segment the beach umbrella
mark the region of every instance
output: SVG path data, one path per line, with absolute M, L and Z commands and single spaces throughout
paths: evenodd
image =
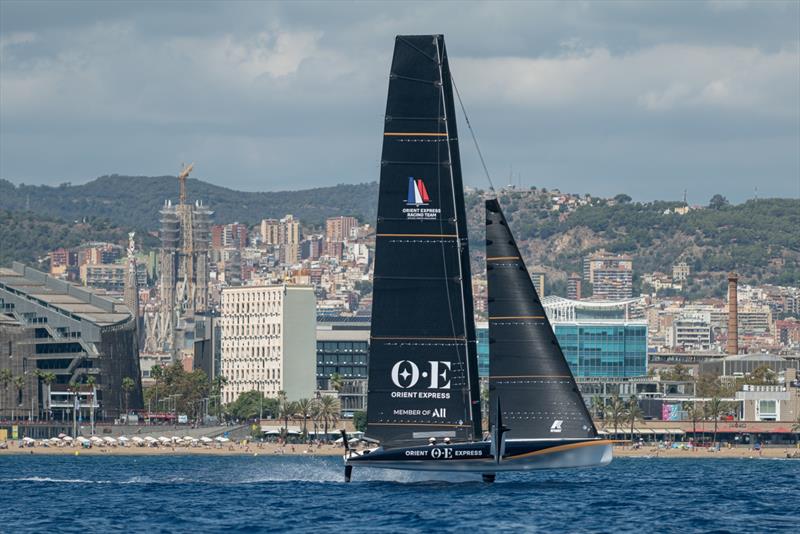
M 170 443 L 171 441 L 171 439 L 164 436 L 162 436 L 158 438 L 158 442 L 159 441 L 163 443 Z
M 116 439 L 119 441 L 124 443 L 130 441 L 129 438 L 125 437 L 126 436 L 122 436 Z
M 212 439 L 205 436 L 203 436 L 199 439 L 204 443 L 210 443 L 214 441 Z
M 72 442 L 73 440 L 74 439 L 70 436 L 66 435 L 61 436 L 60 434 L 61 439 L 66 442 Z
M 59 433 L 57 437 L 60 439 L 62 439 L 66 437 L 67 437 L 67 435 L 63 433 Z
M 99 444 L 101 444 L 105 441 L 103 439 L 97 436 L 92 436 L 89 440 L 93 443 Z
M 184 435 L 183 440 L 188 441 L 192 441 L 197 439 L 190 436 L 185 436 Z
M 114 445 L 118 444 L 117 443 L 117 440 L 112 437 L 108 436 L 110 437 L 104 437 L 103 440 L 104 441 L 109 444 Z

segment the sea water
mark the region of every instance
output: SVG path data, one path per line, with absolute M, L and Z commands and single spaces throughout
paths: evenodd
M 355 468 L 352 483 L 344 484 L 341 460 L 333 457 L 87 456 L 4 455 L 0 457 L 0 532 L 203 532 L 304 531 L 360 533 L 385 532 L 453 532 L 492 531 L 521 532 L 797 532 L 800 507 L 800 461 L 757 459 L 671 459 L 621 458 L 602 468 L 499 474 L 494 485 L 472 480 L 440 480 L 441 476 Z

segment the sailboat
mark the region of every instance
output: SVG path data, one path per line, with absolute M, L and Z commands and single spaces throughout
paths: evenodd
M 494 481 L 497 472 L 559 467 L 578 467 L 608 464 L 612 457 L 611 442 L 600 438 L 553 332 L 497 199 L 486 200 L 486 250 L 490 351 L 489 400 L 489 432 L 483 433 L 467 227 L 451 76 L 443 35 L 397 36 L 391 69 L 384 130 L 379 193 L 369 365 L 369 382 L 366 438 L 378 445 L 362 450 L 349 449 L 345 436 L 345 480 L 349 482 L 354 467 L 480 473 L 487 482 Z

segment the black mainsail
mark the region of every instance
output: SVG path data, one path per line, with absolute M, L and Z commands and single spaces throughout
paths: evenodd
M 596 430 L 546 315 L 497 199 L 486 200 L 486 242 L 490 353 L 490 418 L 496 412 L 499 399 L 503 424 L 510 428 L 505 439 L 589 439 L 598 437 Z
M 466 219 L 452 88 L 443 36 L 439 35 L 397 36 L 391 69 L 385 121 L 379 195 L 369 368 L 368 417 L 367 436 L 379 440 L 384 448 L 418 445 L 430 437 L 449 437 L 455 442 L 480 439 L 480 404 Z

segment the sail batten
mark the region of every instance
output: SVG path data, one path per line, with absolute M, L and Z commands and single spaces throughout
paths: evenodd
M 589 439 L 598 437 L 596 430 L 550 324 L 506 220 L 496 199 L 486 200 L 486 243 L 490 354 L 489 390 L 491 407 L 490 414 L 494 413 L 499 402 L 502 407 L 503 421 L 510 429 L 506 435 L 509 440 L 530 439 Z
M 389 83 L 384 134 L 378 212 L 369 370 L 368 424 L 367 435 L 380 441 L 384 448 L 420 444 L 420 437 L 440 428 L 456 441 L 469 441 L 476 437 L 475 413 L 480 414 L 477 390 L 477 362 L 464 202 L 455 124 L 448 120 L 454 109 L 446 55 L 442 36 L 400 36 L 396 41 Z

